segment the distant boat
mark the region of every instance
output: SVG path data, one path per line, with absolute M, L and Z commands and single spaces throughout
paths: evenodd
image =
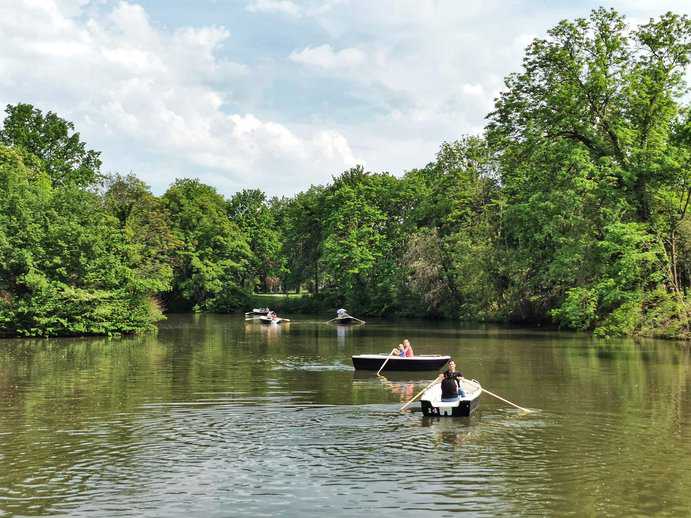
M 290 322 L 290 320 L 288 319 L 277 317 L 278 318 L 273 318 L 266 316 L 260 316 L 259 319 L 262 324 L 270 325 L 271 324 L 277 324 Z
M 361 355 L 352 355 L 352 361 L 355 369 L 362 370 L 378 371 L 382 366 L 388 357 L 389 359 L 384 367 L 383 371 L 432 371 L 441 369 L 450 359 L 450 356 L 430 355 L 421 355 L 410 357 L 390 356 L 386 354 L 365 354 Z
M 245 316 L 257 316 L 266 315 L 269 313 L 270 309 L 268 308 L 254 308 L 253 310 L 245 313 Z
M 331 322 L 337 325 L 350 325 L 355 323 L 359 323 L 364 324 L 365 322 L 349 315 L 345 315 L 340 317 L 337 317 Z
M 454 399 L 446 400 L 441 400 L 441 384 L 438 383 L 426 390 L 420 398 L 421 404 L 421 409 L 424 416 L 439 417 L 466 417 L 471 415 L 474 410 L 479 406 L 479 401 L 482 390 L 480 383 L 475 380 L 468 380 L 461 378 L 459 381 L 461 382 L 465 393 L 465 397 L 459 397 Z

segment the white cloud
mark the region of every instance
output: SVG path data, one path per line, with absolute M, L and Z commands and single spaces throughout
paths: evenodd
M 462 94 L 469 96 L 484 96 L 485 92 L 483 86 L 480 84 L 471 84 L 467 83 L 462 85 Z
M 335 52 L 329 44 L 325 44 L 317 47 L 307 47 L 300 51 L 294 51 L 290 54 L 289 59 L 294 62 L 331 70 L 338 69 L 349 69 L 364 64 L 366 59 L 365 54 L 360 50 L 356 48 L 346 48 Z
M 300 72 L 339 81 L 347 93 L 374 107 L 365 122 L 348 122 L 341 127 L 357 155 L 365 158 L 372 168 L 398 172 L 423 165 L 432 159 L 442 141 L 457 138 L 465 133 L 481 133 L 485 124 L 485 117 L 492 109 L 494 100 L 502 89 L 505 75 L 520 70 L 523 53 L 529 43 L 565 18 L 586 17 L 597 5 L 562 3 L 546 6 L 537 2 L 493 0 L 458 2 L 451 0 L 379 0 L 375 2 L 351 2 L 332 5 L 330 9 L 317 14 L 305 9 L 305 16 L 313 15 L 313 23 L 321 27 L 324 34 L 322 41 L 312 41 L 309 47 L 296 47 L 289 55 L 289 61 L 301 65 Z M 632 24 L 670 10 L 682 13 L 691 11 L 688 0 L 636 1 L 631 8 L 622 0 L 616 0 L 620 11 L 628 15 Z M 358 49 L 358 59 L 349 65 L 337 48 Z
M 182 27 L 167 18 L 165 26 L 141 5 L 113 0 L 0 0 L 0 103 L 30 102 L 74 121 L 91 147 L 104 150 L 105 169 L 132 170 L 162 191 L 176 176 L 198 176 L 229 193 L 238 188 L 259 186 L 273 193 L 294 192 L 314 182 L 323 182 L 354 163 L 365 161 L 371 169 L 397 173 L 432 161 L 440 143 L 481 129 L 507 74 L 519 70 L 525 46 L 563 18 L 584 17 L 600 3 L 540 3 L 524 0 L 379 0 L 370 2 L 346 0 L 245 0 L 225 3 L 226 18 L 210 17 L 206 26 Z M 638 23 L 669 10 L 690 13 L 689 0 L 603 0 L 627 14 L 631 23 Z M 199 10 L 197 19 L 204 18 L 202 0 L 187 8 Z M 236 20 L 257 26 L 234 28 Z M 245 40 L 236 47 L 236 38 L 245 33 Z
M 246 10 L 250 12 L 258 12 L 279 13 L 295 17 L 299 17 L 301 14 L 301 9 L 297 4 L 290 0 L 251 0 L 246 6 Z
M 250 71 L 247 66 L 220 59 L 218 49 L 229 41 L 230 33 L 222 27 L 182 28 L 167 31 L 157 28 L 140 5 L 119 2 L 107 15 L 85 20 L 69 17 L 57 2 L 48 0 L 39 3 L 27 0 L 10 8 L 0 7 L 0 30 L 4 43 L 0 52 L 0 103 L 32 102 L 45 110 L 52 110 L 73 121 L 91 146 L 104 151 L 104 169 L 132 170 L 160 190 L 172 181 L 173 175 L 213 177 L 217 185 L 229 193 L 239 188 L 259 185 L 271 193 L 288 192 L 307 187 L 312 182 L 326 181 L 333 173 L 353 165 L 356 161 L 345 137 L 337 132 L 306 126 L 296 129 L 246 112 L 228 113 L 224 108 L 232 91 L 213 86 L 220 76 L 229 79 L 246 76 Z M 174 170 L 159 178 L 161 163 L 175 163 Z M 154 171 L 141 170 L 141 163 L 154 164 Z

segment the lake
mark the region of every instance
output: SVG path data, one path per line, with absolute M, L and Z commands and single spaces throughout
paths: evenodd
M 0 516 L 303 516 L 307 515 L 442 516 L 464 513 L 480 516 L 513 515 L 575 515 L 579 516 L 688 515 L 691 504 L 691 412 L 688 344 L 664 341 L 596 340 L 588 335 L 419 321 L 372 322 L 351 329 L 325 325 L 322 318 L 296 316 L 288 326 L 263 326 L 232 315 L 170 315 L 156 334 L 116 339 L 0 340 Z M 424 419 L 419 412 L 399 413 L 399 406 L 429 382 L 431 374 L 387 374 L 387 379 L 353 371 L 350 355 L 386 351 L 409 337 L 417 354 L 451 354 L 466 377 L 478 379 L 487 389 L 534 411 L 526 414 L 484 394 L 478 410 L 469 418 Z

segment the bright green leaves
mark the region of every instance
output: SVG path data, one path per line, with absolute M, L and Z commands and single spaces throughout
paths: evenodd
M 270 286 L 277 283 L 279 276 L 283 273 L 284 263 L 282 254 L 280 230 L 277 225 L 276 216 L 266 199 L 266 195 L 262 191 L 255 189 L 245 189 L 232 196 L 228 202 L 228 216 L 240 229 L 246 235 L 252 255 L 250 263 L 251 267 L 247 276 L 252 278 L 248 288 L 253 289 L 255 276 L 259 279 L 260 287 L 263 291 L 267 291 Z
M 172 228 L 181 245 L 177 255 L 173 288 L 174 301 L 196 310 L 227 311 L 238 308 L 244 301 L 243 280 L 246 276 L 251 254 L 246 238 L 235 223 L 228 218 L 226 200 L 211 187 L 194 180 L 177 180 L 161 198 L 170 215 Z
M 631 31 L 622 16 L 614 11 L 598 8 L 588 18 L 561 22 L 542 40 L 535 40 L 526 51 L 523 72 L 508 77 L 506 90 L 497 101 L 486 135 L 499 161 L 505 205 L 502 220 L 503 241 L 499 249 L 504 257 L 507 285 L 503 295 L 509 315 L 539 319 L 549 315 L 563 326 L 581 329 L 597 327 L 604 334 L 628 334 L 640 331 L 645 325 L 650 294 L 671 289 L 677 302 L 683 300 L 682 286 L 690 285 L 685 268 L 683 231 L 689 192 L 689 149 L 682 96 L 691 47 L 691 23 L 686 17 L 669 14 Z
M 0 299 L 0 333 L 32 336 L 125 333 L 149 328 L 162 315 L 147 300 L 156 287 L 149 278 L 138 274 L 129 252 L 129 246 L 115 219 L 105 212 L 97 195 L 82 189 L 72 183 L 53 187 L 43 172 L 25 166 L 22 150 L 12 150 L 0 145 L 0 237 Z
M 54 185 L 58 186 L 73 183 L 82 187 L 92 186 L 98 178 L 101 161 L 99 152 L 87 149 L 85 143 L 81 142 L 79 133 L 74 132 L 74 125 L 51 112 L 45 114 L 31 105 L 22 103 L 15 105 L 8 105 L 5 111 L 7 115 L 0 131 L 0 144 L 23 149 L 41 162 L 41 169 L 47 173 Z

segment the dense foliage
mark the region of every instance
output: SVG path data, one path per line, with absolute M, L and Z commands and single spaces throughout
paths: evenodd
M 690 196 L 691 116 L 685 81 L 691 52 L 691 21 L 670 13 L 634 29 L 615 10 L 597 9 L 586 19 L 562 22 L 527 47 L 522 71 L 508 76 L 483 134 L 443 144 L 434 162 L 399 177 L 354 168 L 294 196 L 269 199 L 260 190 L 244 190 L 228 198 L 196 180 L 177 180 L 160 198 L 135 176 L 101 176 L 99 153 L 87 149 L 72 124 L 51 113 L 44 114 L 29 105 L 9 106 L 0 138 L 0 328 L 8 334 L 68 334 L 128 332 L 149 327 L 160 315 L 159 307 L 227 312 L 246 306 L 253 292 L 297 292 L 296 308 L 315 311 L 344 306 L 357 313 L 375 315 L 409 315 L 556 325 L 605 335 L 626 334 L 691 337 L 688 292 L 691 282 L 691 221 L 687 213 Z

